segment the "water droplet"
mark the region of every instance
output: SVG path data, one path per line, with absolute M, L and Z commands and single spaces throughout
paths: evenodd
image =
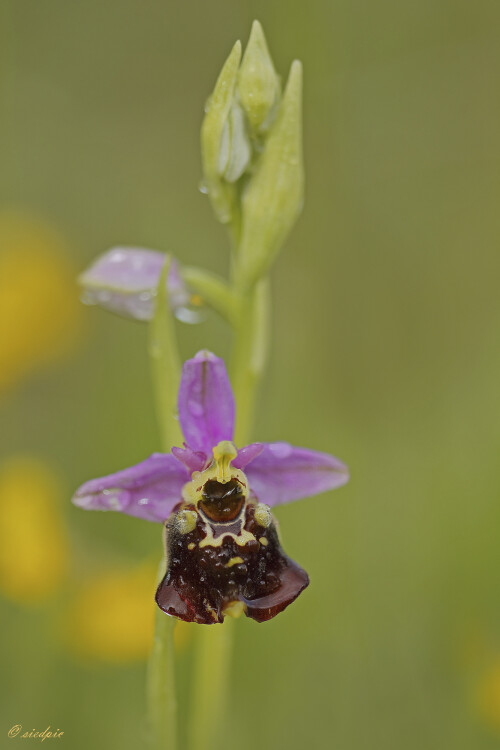
M 206 315 L 204 312 L 197 310 L 193 310 L 189 308 L 185 307 L 180 307 L 175 310 L 175 316 L 180 322 L 192 325 L 200 323 L 206 320 Z
M 96 296 L 94 292 L 90 292 L 89 290 L 84 290 L 80 296 L 80 299 L 82 303 L 89 306 L 96 305 L 97 303 Z
M 189 400 L 188 403 L 188 408 L 190 413 L 195 417 L 201 417 L 203 414 L 204 408 L 203 410 L 203 405 L 201 404 L 197 401 L 193 400 Z

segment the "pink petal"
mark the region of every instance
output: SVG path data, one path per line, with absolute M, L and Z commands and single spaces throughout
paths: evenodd
M 253 443 L 239 450 L 236 458 L 232 462 L 232 464 L 235 468 L 242 469 L 242 470 L 261 453 L 264 448 L 264 443 Z
M 339 487 L 349 480 L 348 468 L 338 459 L 328 454 L 292 446 L 287 443 L 270 443 L 264 445 L 263 451 L 251 461 L 245 470 L 252 491 L 260 502 L 273 506 L 304 498 Z
M 98 257 L 89 268 L 80 275 L 79 282 L 84 289 L 83 300 L 88 305 L 98 305 L 115 313 L 140 320 L 149 320 L 153 317 L 155 295 L 161 272 L 166 260 L 166 254 L 154 250 L 132 247 L 114 247 Z M 176 262 L 172 259 L 167 280 L 167 286 L 171 308 L 175 311 L 184 309 L 189 302 L 189 294 L 180 276 Z
M 177 503 L 181 502 L 182 487 L 189 479 L 186 469 L 173 455 L 156 453 L 141 463 L 105 477 L 91 480 L 82 485 L 76 492 L 73 498 L 73 503 L 82 508 L 90 510 L 113 510 L 151 521 L 162 522 L 166 520 Z
M 234 398 L 225 366 L 224 361 L 208 351 L 201 351 L 192 359 L 186 361 L 183 366 L 178 401 L 179 417 L 185 440 L 193 451 L 201 451 L 208 456 L 212 456 L 212 450 L 221 440 L 232 440 L 234 427 Z
M 193 452 L 186 443 L 183 448 L 177 447 L 172 447 L 171 452 L 177 459 L 185 465 L 190 475 L 195 471 L 202 471 L 207 465 L 211 463 L 211 457 L 207 459 L 207 456 L 202 452 Z

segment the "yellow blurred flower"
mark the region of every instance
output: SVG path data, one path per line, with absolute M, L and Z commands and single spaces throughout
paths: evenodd
M 2 541 L 0 545 L 0 593 L 17 603 L 30 606 L 43 604 L 49 597 L 62 590 L 63 585 L 68 582 L 71 551 L 60 508 L 62 492 L 58 478 L 52 470 L 40 460 L 27 456 L 14 456 L 0 463 L 0 528 L 2 532 Z M 115 567 L 78 585 L 72 584 L 70 601 L 63 615 L 63 639 L 73 654 L 85 661 L 127 663 L 146 659 L 152 647 L 156 606 L 154 599 L 157 576 L 157 563 L 149 560 L 133 567 Z M 174 630 L 175 647 L 180 651 L 185 649 L 190 639 L 193 626 L 179 621 Z
M 27 605 L 38 604 L 56 591 L 67 575 L 69 554 L 66 534 L 58 506 L 61 501 L 61 490 L 57 476 L 42 462 L 31 457 L 15 456 L 0 464 L 0 527 L 2 534 L 0 549 L 0 592 L 12 600 Z
M 157 564 L 149 561 L 130 568 L 116 567 L 83 583 L 77 590 L 64 616 L 64 639 L 71 652 L 82 661 L 128 663 L 147 659 L 153 644 L 156 605 L 154 599 L 158 569 Z M 174 630 L 174 642 L 176 650 L 183 651 L 191 640 L 192 626 L 178 620 Z
M 155 605 L 154 598 L 157 570 L 157 565 L 148 562 L 131 569 L 115 568 L 82 584 L 77 590 L 66 614 L 64 623 L 65 639 L 72 652 L 77 656 L 85 660 L 89 659 L 105 662 L 131 662 L 146 659 L 153 643 Z
M 480 718 L 492 729 L 500 733 L 500 654 L 497 654 L 486 669 L 484 670 L 477 683 L 475 693 L 475 704 L 476 710 Z
M 0 216 L 0 394 L 33 371 L 57 359 L 69 350 L 80 328 L 81 314 L 75 279 L 75 271 L 68 259 L 68 250 L 60 236 L 49 226 L 41 221 L 20 213 L 3 211 Z

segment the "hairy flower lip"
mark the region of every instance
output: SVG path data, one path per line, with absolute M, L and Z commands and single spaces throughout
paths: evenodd
M 113 474 L 86 482 L 76 492 L 73 498 L 74 504 L 87 510 L 113 510 L 154 522 L 164 522 L 181 499 L 183 486 L 191 479 L 192 472 L 202 470 L 212 462 L 212 450 L 219 441 L 231 441 L 233 437 L 235 412 L 234 397 L 223 360 L 209 351 L 200 351 L 196 356 L 184 363 L 179 391 L 178 409 L 180 422 L 186 441 L 183 447 L 173 447 L 170 454 L 157 453 L 138 464 Z M 271 507 L 307 497 L 339 487 L 349 480 L 348 470 L 343 462 L 329 454 L 294 446 L 284 442 L 256 443 L 240 448 L 232 464 L 237 469 L 245 469 L 252 495 Z
M 269 514 L 269 521 L 264 528 L 258 513 L 259 505 L 247 505 L 233 524 L 213 523 L 202 514 L 194 512 L 194 505 L 171 516 L 165 525 L 165 546 L 168 563 L 167 570 L 157 589 L 155 600 L 165 613 L 187 621 L 208 625 L 222 622 L 227 614 L 238 617 L 242 613 L 260 623 L 273 618 L 291 604 L 309 584 L 308 574 L 284 553 L 280 543 L 275 523 Z M 185 513 L 193 513 L 193 522 L 188 526 L 179 522 Z M 243 535 L 248 540 L 243 543 Z

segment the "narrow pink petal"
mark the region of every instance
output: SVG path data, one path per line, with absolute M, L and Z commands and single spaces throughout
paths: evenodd
M 186 361 L 183 366 L 178 401 L 179 417 L 185 440 L 193 451 L 200 451 L 211 457 L 213 448 L 222 440 L 232 440 L 234 427 L 234 398 L 225 366 L 224 361 L 208 351 L 201 351 L 192 359 Z
M 273 506 L 304 498 L 339 487 L 349 480 L 348 468 L 338 459 L 331 455 L 279 442 L 265 444 L 262 452 L 249 463 L 245 471 L 252 491 L 260 502 Z
M 177 447 L 172 447 L 171 452 L 177 459 L 185 465 L 190 475 L 195 471 L 202 471 L 211 461 L 212 457 L 207 458 L 206 454 L 202 452 L 193 452 L 186 443 L 183 448 Z
M 235 468 L 242 469 L 242 470 L 262 452 L 264 448 L 264 443 L 253 443 L 239 450 L 236 458 L 232 462 L 232 464 Z
M 151 521 L 162 522 L 167 519 L 175 505 L 182 500 L 181 494 L 183 485 L 190 479 L 185 467 L 172 455 L 156 453 L 141 463 L 105 477 L 88 481 L 77 490 L 73 498 L 73 503 L 82 508 L 90 510 L 113 510 Z

